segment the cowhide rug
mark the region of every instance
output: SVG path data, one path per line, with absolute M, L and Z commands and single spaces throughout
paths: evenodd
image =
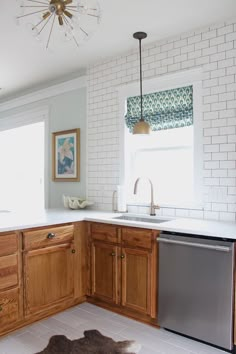
M 48 345 L 45 349 L 37 354 L 123 354 L 127 353 L 134 354 L 138 353 L 141 348 L 139 344 L 134 341 L 122 341 L 116 342 L 111 338 L 102 335 L 99 331 L 95 330 L 84 331 L 84 337 L 77 340 L 70 340 L 63 335 L 56 335 L 50 338 Z

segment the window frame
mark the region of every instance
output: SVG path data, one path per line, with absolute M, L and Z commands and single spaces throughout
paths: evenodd
M 22 112 L 14 114 L 7 115 L 3 118 L 0 118 L 0 132 L 3 131 L 21 127 L 24 126 L 40 122 L 44 122 L 44 137 L 45 135 L 44 143 L 45 141 L 44 148 L 44 159 L 45 163 L 44 176 L 44 200 L 45 208 L 48 208 L 49 204 L 49 174 L 48 167 L 49 157 L 48 153 L 49 149 L 48 141 L 49 127 L 48 116 L 49 118 L 49 108 L 46 106 L 35 109 L 29 110 Z
M 194 172 L 193 170 L 194 180 L 194 191 L 195 199 L 192 205 L 174 205 L 160 204 L 161 207 L 187 208 L 202 209 L 203 205 L 203 135 L 202 112 L 202 85 L 203 73 L 201 68 L 191 70 L 165 75 L 150 79 L 143 80 L 143 94 L 177 88 L 182 86 L 191 85 L 193 86 L 193 110 L 194 114 L 193 159 Z M 127 137 L 129 133 L 125 125 L 126 101 L 128 97 L 132 96 L 139 95 L 139 88 L 138 81 L 124 86 L 118 87 L 119 107 L 120 127 L 119 131 L 120 139 L 120 165 L 119 184 L 126 185 L 126 175 L 128 160 L 126 154 L 126 147 Z M 131 205 L 128 200 L 127 204 Z

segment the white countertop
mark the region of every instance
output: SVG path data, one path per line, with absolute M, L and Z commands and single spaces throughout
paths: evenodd
M 146 217 L 150 219 L 170 219 L 161 223 L 145 222 L 140 222 L 127 220 L 113 219 L 121 214 L 116 213 L 87 210 L 48 209 L 41 211 L 25 211 L 20 213 L 12 212 L 6 213 L 0 211 L 0 232 L 4 232 L 16 230 L 23 230 L 29 228 L 46 226 L 66 223 L 70 222 L 87 221 L 101 222 L 106 223 L 129 226 L 173 232 L 184 233 L 214 237 L 217 237 L 236 240 L 236 222 L 225 222 L 204 220 L 200 219 L 180 218 L 173 219 L 169 218 L 150 217 L 147 215 L 136 214 L 136 215 Z

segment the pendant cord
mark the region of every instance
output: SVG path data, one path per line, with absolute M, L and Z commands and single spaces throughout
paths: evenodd
M 141 47 L 141 39 L 139 39 L 139 48 L 140 64 L 140 99 L 141 103 L 140 101 L 141 107 L 141 116 L 140 120 L 143 121 L 143 100 L 142 85 L 142 62 Z

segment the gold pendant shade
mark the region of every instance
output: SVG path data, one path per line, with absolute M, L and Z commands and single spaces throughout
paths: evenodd
M 133 130 L 133 134 L 150 134 L 150 125 L 148 123 L 141 119 L 141 120 L 134 125 Z

